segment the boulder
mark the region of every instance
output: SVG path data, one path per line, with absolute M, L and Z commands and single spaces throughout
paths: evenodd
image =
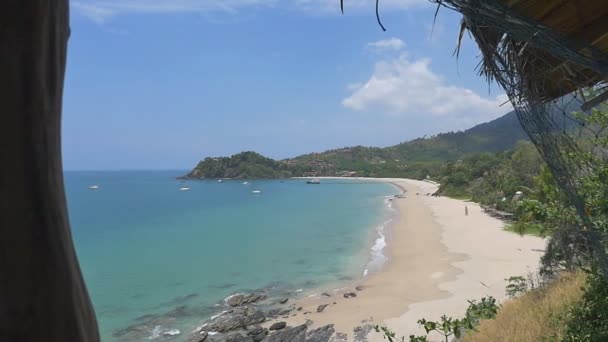
M 288 327 L 270 334 L 265 341 L 270 342 L 305 342 L 305 341 L 307 327 L 306 324 L 294 327 Z
M 268 329 L 258 326 L 252 327 L 254 328 L 249 329 L 248 334 L 252 339 L 254 342 L 258 342 L 263 340 L 267 335 L 268 333 Z
M 329 324 L 310 331 L 306 334 L 305 342 L 328 342 L 335 331 L 334 329 L 334 325 L 333 324 Z
M 317 312 L 320 313 L 324 311 L 324 309 L 330 304 L 321 304 L 323 305 L 319 305 L 317 308 Z
M 349 298 L 358 296 L 355 294 L 357 293 L 352 292 L 350 293 L 344 293 L 343 296 L 345 298 Z
M 282 298 L 284 299 L 280 299 L 279 302 L 280 304 L 284 304 L 288 302 L 288 298 Z
M 273 331 L 276 330 L 280 330 L 286 327 L 286 322 L 280 321 L 282 322 L 276 322 L 272 324 L 269 328 L 269 330 Z
M 365 286 L 357 286 L 355 289 L 358 291 L 363 291 L 364 287 Z
M 324 292 L 320 295 L 327 297 L 331 297 L 331 294 L 327 293 L 328 292 Z

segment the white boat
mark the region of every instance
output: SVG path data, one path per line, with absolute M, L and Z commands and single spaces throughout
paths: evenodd
M 94 185 L 87 187 L 92 190 L 96 190 L 100 188 L 99 187 L 98 185 Z
M 250 193 L 255 194 L 261 194 L 261 190 L 254 190 Z
M 220 179 L 216 182 L 220 183 L 225 182 L 221 179 Z
M 314 179 L 306 181 L 307 184 L 320 184 L 320 180 L 318 179 Z
M 248 185 L 249 183 L 246 181 L 241 184 L 245 185 Z
M 187 191 L 191 189 L 188 187 L 183 187 L 178 190 L 183 191 Z

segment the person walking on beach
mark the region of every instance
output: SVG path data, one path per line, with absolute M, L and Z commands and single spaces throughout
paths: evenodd
M 468 216 L 468 206 L 465 205 L 465 216 Z

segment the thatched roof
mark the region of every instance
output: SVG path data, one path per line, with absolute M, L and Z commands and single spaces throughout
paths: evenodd
M 533 93 L 542 101 L 552 100 L 584 87 L 595 85 L 608 79 L 608 0 L 429 0 L 456 10 L 464 15 L 461 36 L 467 29 L 473 36 L 484 55 L 480 72 L 491 79 L 497 79 L 502 86 L 519 88 L 518 93 Z
M 580 180 L 591 172 L 601 172 L 604 161 L 591 158 L 594 146 L 603 146 L 602 133 L 604 127 L 594 127 L 578 121 L 566 104 L 561 103 L 566 97 L 583 101 L 584 111 L 608 99 L 608 0 L 429 0 L 438 4 L 457 10 L 463 14 L 460 38 L 467 30 L 472 35 L 482 52 L 481 73 L 490 79 L 495 80 L 506 92 L 522 126 L 540 153 L 567 199 L 576 209 L 581 225 L 564 225 L 551 238 L 548 247 L 570 255 L 582 255 L 598 263 L 604 277 L 608 280 L 608 256 L 605 245 L 605 233 L 597 229 L 587 208 L 586 190 Z M 590 149 L 576 139 L 578 132 L 588 132 Z M 567 128 L 561 119 L 575 121 L 577 129 Z M 543 265 L 549 268 L 553 267 L 550 263 Z M 589 99 L 585 93 L 590 94 L 594 98 Z

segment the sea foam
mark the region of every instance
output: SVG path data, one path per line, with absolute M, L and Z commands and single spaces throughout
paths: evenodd
M 384 264 L 388 259 L 384 253 L 385 248 L 387 245 L 385 230 L 392 223 L 393 219 L 392 217 L 397 211 L 393 206 L 393 196 L 387 196 L 384 201 L 386 207 L 391 217 L 390 219 L 384 221 L 383 224 L 376 227 L 377 237 L 374 242 L 370 250 L 370 260 L 366 266 L 363 272 L 363 276 L 367 276 L 371 272 L 378 271 Z

